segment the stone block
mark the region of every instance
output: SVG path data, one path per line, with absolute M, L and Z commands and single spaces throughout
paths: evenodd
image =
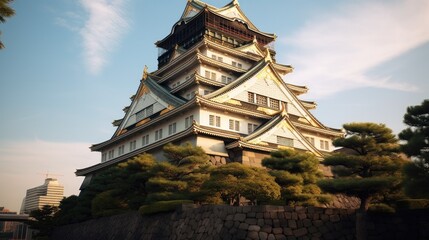
M 272 217 L 271 216 L 270 212 L 265 212 L 264 215 L 264 219 L 268 219 Z
M 305 219 L 302 221 L 305 228 L 306 227 L 312 226 L 312 221 L 309 219 Z
M 275 234 L 275 236 L 276 240 L 287 240 L 286 236 L 282 234 Z
M 249 226 L 249 224 L 243 222 L 241 223 L 240 224 L 238 228 L 243 230 L 247 230 Z
M 275 234 L 269 234 L 267 240 L 276 240 L 276 239 L 274 235 Z
M 308 216 L 304 213 L 298 213 L 298 217 L 300 220 L 308 218 L 306 217 Z
M 248 218 L 255 218 L 256 216 L 256 212 L 250 211 L 252 212 L 249 212 L 246 214 Z
M 290 212 L 285 212 L 284 215 L 285 215 L 285 219 L 292 219 L 292 213 Z
M 230 229 L 234 224 L 235 223 L 231 220 L 227 220 L 226 222 L 225 220 L 224 226 L 228 229 Z
M 298 219 L 298 214 L 296 212 L 292 212 L 292 216 L 291 219 L 296 220 Z
M 247 218 L 245 221 L 245 223 L 248 223 L 250 225 L 256 225 L 257 223 L 257 219 L 255 218 Z
M 330 216 L 330 221 L 332 222 L 336 222 L 340 221 L 340 218 L 338 214 L 335 214 Z
M 262 227 L 263 225 L 264 227 L 265 223 L 264 219 L 258 219 L 257 222 L 258 225 Z
M 321 214 L 320 219 L 323 221 L 329 221 L 329 215 L 323 214 Z
M 300 237 L 306 235 L 308 232 L 306 228 L 301 228 L 294 230 L 293 233 L 295 237 Z
M 233 215 L 229 214 L 231 215 L 227 215 L 225 219 L 226 220 L 233 220 L 234 219 L 234 215 Z
M 259 225 L 249 225 L 248 230 L 248 231 L 252 231 L 259 232 L 261 228 Z
M 242 209 L 243 214 L 244 213 L 248 213 L 252 210 L 252 206 L 243 206 Z
M 249 231 L 247 234 L 247 239 L 258 240 L 259 240 L 259 236 L 258 232 L 253 231 Z
M 265 218 L 264 217 L 264 213 L 260 212 L 257 212 L 256 214 L 256 218 L 259 219 Z
M 235 238 L 233 239 L 245 239 L 247 234 L 247 230 L 245 230 L 239 229 L 235 235 Z
M 272 220 L 273 222 L 272 226 L 273 224 L 273 227 L 280 227 L 280 223 L 279 219 L 274 219 Z
M 273 228 L 272 231 L 273 234 L 279 234 L 283 233 L 283 228 L 277 227 L 278 228 Z
M 272 220 L 273 219 L 265 219 L 264 221 L 266 225 L 271 225 L 272 226 L 273 225 Z
M 277 212 L 270 212 L 270 218 L 275 219 L 279 218 L 278 217 Z
M 246 214 L 241 213 L 237 213 L 234 215 L 234 219 L 232 220 L 237 221 L 243 222 L 246 218 Z
M 314 220 L 313 223 L 314 226 L 319 227 L 323 225 L 323 221 L 319 220 Z
M 283 228 L 283 233 L 288 236 L 294 235 L 293 234 L 293 229 L 289 228 Z
M 259 239 L 262 240 L 267 240 L 268 236 L 268 233 L 264 232 L 259 232 Z
M 271 233 L 272 231 L 272 227 L 268 225 L 266 225 L 262 227 L 260 231 L 268 233 Z
M 297 227 L 297 222 L 294 220 L 288 220 L 288 226 L 293 229 L 296 229 Z

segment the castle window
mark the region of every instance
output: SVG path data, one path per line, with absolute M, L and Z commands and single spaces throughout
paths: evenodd
M 277 144 L 285 146 L 293 147 L 293 139 L 280 136 L 277 136 Z
M 156 130 L 155 133 L 155 141 L 162 139 L 162 129 L 158 129 L 160 130 Z
M 107 160 L 107 153 L 105 152 L 103 153 L 102 154 L 102 160 L 101 158 L 102 162 L 103 162 Z
M 274 99 L 270 99 L 270 107 L 274 109 L 279 109 L 279 100 Z
M 134 140 L 130 142 L 129 145 L 129 151 L 132 151 L 136 149 L 136 140 Z
M 324 140 L 320 140 L 320 149 L 327 150 L 329 150 L 329 142 Z
M 114 150 L 110 150 L 109 152 L 108 150 L 108 159 L 112 159 L 114 156 Z
M 230 119 L 229 122 L 229 129 L 232 130 L 239 131 L 240 122 L 236 120 Z
M 315 143 L 315 139 L 312 137 L 305 137 L 313 146 Z
M 220 127 L 221 126 L 220 122 L 221 120 L 220 116 L 210 115 L 209 116 L 209 125 L 212 126 Z
M 267 106 L 267 98 L 266 96 L 258 95 L 257 93 L 256 98 L 256 102 L 258 105 Z
M 227 84 L 228 82 L 227 81 L 227 77 L 223 75 L 222 74 L 221 80 L 222 78 L 222 83 Z
M 187 128 L 191 126 L 193 122 L 193 115 L 190 116 L 185 118 L 185 128 Z
M 173 123 L 169 125 L 169 135 L 176 133 L 176 123 Z
M 254 93 L 250 92 L 248 92 L 248 102 L 251 103 L 255 103 L 255 100 Z
M 149 106 L 136 113 L 136 121 L 139 121 L 143 119 L 152 115 L 153 113 L 153 104 Z
M 258 126 L 258 125 L 250 123 L 248 123 L 248 132 L 249 134 L 255 131 L 255 130 Z
M 142 137 L 142 146 L 148 145 L 149 143 L 149 135 L 146 135 Z
M 124 154 L 124 150 L 125 146 L 124 145 L 120 145 L 122 146 L 119 146 L 118 150 L 118 154 L 120 155 Z

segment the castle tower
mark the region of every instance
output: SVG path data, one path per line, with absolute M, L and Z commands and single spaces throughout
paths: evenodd
M 156 42 L 159 51 L 157 71 L 150 72 L 145 68 L 136 94 L 132 96 L 130 105 L 124 108 L 124 117 L 113 122 L 116 130 L 110 139 L 92 146 L 90 150 L 101 152 L 101 163 L 76 171 L 77 176 L 86 176 L 82 187 L 89 183 L 91 176 L 100 170 L 124 161 L 144 152 L 153 154 L 158 160 L 163 160 L 162 147 L 169 142 L 180 144 L 188 141 L 203 148 L 211 157 L 211 162 L 216 165 L 231 162 L 239 162 L 250 165 L 259 166 L 262 159 L 272 151 L 282 148 L 290 148 L 310 152 L 319 157 L 333 150 L 332 139 L 343 135 L 342 131 L 325 126 L 309 112 L 317 106 L 314 102 L 306 101 L 299 98 L 308 91 L 307 87 L 287 83 L 288 75 L 294 70 L 291 66 L 278 63 L 275 58 L 276 53 L 272 46 L 276 38 L 274 34 L 262 32 L 246 17 L 236 0 L 222 7 L 218 8 L 196 0 L 188 0 L 181 17 L 173 26 L 170 34 L 163 39 Z

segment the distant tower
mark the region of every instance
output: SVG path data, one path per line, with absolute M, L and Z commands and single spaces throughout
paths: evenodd
M 45 205 L 55 206 L 59 206 L 60 201 L 64 198 L 64 187 L 59 183 L 57 179 L 51 178 L 46 178 L 44 184 L 40 186 L 32 188 L 27 190 L 26 195 L 23 201 L 20 212 L 23 213 L 29 214 L 31 211 L 39 209 Z

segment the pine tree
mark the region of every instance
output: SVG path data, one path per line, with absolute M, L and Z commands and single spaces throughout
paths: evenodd
M 13 9 L 8 5 L 14 0 L 0 0 L 0 22 L 2 23 L 6 22 L 6 18 L 12 17 L 15 13 L 14 9 Z M 4 47 L 4 46 L 1 40 L 0 43 L 0 49 L 3 49 Z M 1 32 L 0 30 L 0 34 L 1 36 Z
M 357 239 L 366 239 L 365 214 L 372 199 L 376 196 L 398 187 L 400 180 L 400 169 L 405 161 L 398 155 L 399 147 L 398 141 L 392 131 L 383 124 L 367 123 L 350 123 L 343 126 L 346 132 L 346 137 L 340 138 L 333 141 L 333 145 L 337 147 L 342 147 L 342 153 L 335 154 L 327 157 L 322 163 L 328 166 L 332 166 L 332 170 L 337 176 L 336 178 L 318 181 L 318 184 L 324 191 L 332 193 L 342 193 L 348 195 L 357 197 L 361 200 L 361 204 L 358 213 L 356 225 Z
M 405 165 L 404 170 L 405 179 L 404 182 L 404 186 L 405 192 L 408 196 L 416 198 L 429 198 L 429 100 L 425 99 L 421 105 L 407 107 L 407 112 L 404 116 L 404 123 L 409 126 L 399 134 L 399 139 L 406 141 L 401 147 L 402 151 L 411 158 L 412 162 Z
M 240 198 L 243 197 L 249 200 L 254 204 L 260 201 L 266 201 L 280 198 L 280 186 L 275 182 L 274 177 L 270 176 L 265 169 L 247 166 L 239 163 L 231 163 L 214 168 L 211 172 L 210 177 L 203 185 L 203 189 L 210 194 L 214 203 L 216 198 L 232 205 L 240 205 Z
M 317 185 L 317 180 L 321 178 L 322 175 L 318 168 L 319 162 L 315 156 L 309 153 L 297 151 L 290 149 L 283 150 L 272 152 L 268 158 L 263 159 L 262 165 L 270 169 L 270 174 L 274 176 L 276 181 L 281 187 L 281 199 L 286 202 L 286 204 L 291 206 L 298 205 L 317 205 L 320 203 L 326 203 L 330 198 L 326 195 L 321 194 L 321 190 Z

